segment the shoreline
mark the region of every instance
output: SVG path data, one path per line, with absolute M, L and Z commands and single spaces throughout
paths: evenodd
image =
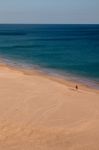
M 68 73 L 64 72 L 54 69 L 48 68 L 44 68 L 37 65 L 27 64 L 23 62 L 19 63 L 15 62 L 12 61 L 14 60 L 10 60 L 2 57 L 1 59 L 0 57 L 0 65 L 3 65 L 14 70 L 18 70 L 27 74 L 30 75 L 34 74 L 34 72 L 38 74 L 38 73 L 53 79 L 54 81 L 54 79 L 61 80 L 62 84 L 63 82 L 67 82 L 69 83 L 70 81 L 70 86 L 72 82 L 74 87 L 74 84 L 77 84 L 88 89 L 93 89 L 91 90 L 99 91 L 99 82 L 94 80 L 94 79 L 86 77 L 81 76 L 76 74 L 67 72 Z
M 4 63 L 0 63 L 0 68 L 7 68 L 11 71 L 19 72 L 20 73 L 25 74 L 23 75 L 33 76 L 35 75 L 44 77 L 55 82 L 57 82 L 61 84 L 65 85 L 73 90 L 75 90 L 76 85 L 78 85 L 79 90 L 89 91 L 97 93 L 99 93 L 99 89 L 93 87 L 88 85 L 89 84 L 82 83 L 78 81 L 80 80 L 74 80 L 68 77 L 65 77 L 59 74 L 55 75 L 53 72 L 53 74 L 46 72 L 45 71 L 41 69 L 35 68 L 29 69 L 31 68 L 25 68 L 24 66 L 24 68 L 17 66 L 13 66 L 9 64 Z

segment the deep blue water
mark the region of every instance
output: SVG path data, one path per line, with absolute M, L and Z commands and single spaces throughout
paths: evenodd
M 36 66 L 55 72 L 65 74 L 69 74 L 78 77 L 86 79 L 90 79 L 92 81 L 99 83 L 99 25 L 0 25 L 0 58 L 2 58 L 6 61 L 18 65 L 18 64 L 22 65 L 26 65 L 32 67 L 32 66 Z

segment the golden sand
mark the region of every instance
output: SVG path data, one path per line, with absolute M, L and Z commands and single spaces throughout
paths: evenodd
M 0 66 L 0 150 L 98 150 L 99 148 L 99 92 L 91 89 L 87 89 L 86 87 L 79 85 L 79 90 L 75 90 L 75 84 L 71 83 L 61 80 L 55 79 L 41 73 L 34 72 L 30 75 L 26 73 L 17 70 L 11 69 L 3 65 L 4 66 Z

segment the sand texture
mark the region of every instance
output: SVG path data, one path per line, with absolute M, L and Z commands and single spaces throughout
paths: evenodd
M 25 74 L 19 71 L 13 70 L 2 65 L 0 68 L 0 150 L 99 150 L 99 91 L 95 92 L 94 90 L 88 90 L 81 88 L 77 91 L 72 87 L 54 80 L 43 75 L 37 74 L 35 73 L 31 75 Z

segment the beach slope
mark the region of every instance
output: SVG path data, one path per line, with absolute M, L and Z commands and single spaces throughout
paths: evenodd
M 92 90 L 84 90 L 84 88 L 77 90 L 76 91 L 74 87 L 66 85 L 40 74 L 36 73 L 29 75 L 19 71 L 11 69 L 5 66 L 1 66 L 0 69 L 0 150 L 98 150 L 99 148 L 99 93 Z

